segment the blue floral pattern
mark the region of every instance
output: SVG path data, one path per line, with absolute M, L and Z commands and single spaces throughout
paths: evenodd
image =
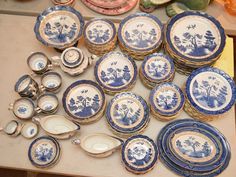
M 22 107 L 20 106 L 17 111 L 21 114 L 25 114 L 27 110 L 27 108 L 26 107 Z
M 166 110 L 170 110 L 176 107 L 178 102 L 178 98 L 177 93 L 170 90 L 163 92 L 167 94 L 161 94 L 161 93 L 157 96 L 156 101 L 157 105 L 163 109 Z
M 98 94 L 93 95 L 95 96 L 90 95 L 90 97 L 87 93 L 88 91 L 87 89 L 83 89 L 80 93 L 81 94 L 78 94 L 77 98 L 70 98 L 68 106 L 69 110 L 74 112 L 74 115 L 81 117 L 88 117 L 95 114 L 99 109 L 100 107 L 100 103 L 101 101 Z
M 191 136 L 189 137 L 183 141 L 182 141 L 178 139 L 176 142 L 176 146 L 180 152 L 181 152 L 186 155 L 190 157 L 196 158 L 200 158 L 207 157 L 211 154 L 211 149 L 207 141 L 206 140 L 203 144 L 198 141 L 193 137 Z
M 101 80 L 110 86 L 117 87 L 122 86 L 126 84 L 131 80 L 131 76 L 129 67 L 126 65 L 122 68 L 124 69 L 116 67 L 117 63 L 117 61 L 111 63 L 111 67 L 107 68 L 107 70 L 102 70 L 101 73 Z
M 143 166 L 147 164 L 148 164 L 152 157 L 153 153 L 152 154 L 152 150 L 151 148 L 147 148 L 144 144 L 143 142 L 141 142 L 137 143 L 134 147 L 135 148 L 129 148 L 127 151 L 127 156 L 129 160 L 130 160 L 133 165 L 138 166 Z
M 53 147 L 48 147 L 47 144 L 41 144 L 43 145 L 38 145 L 40 146 L 35 149 L 35 153 L 34 155 L 37 160 L 43 162 L 47 162 L 52 160 L 53 155 L 54 151 L 53 153 Z
M 201 105 L 207 108 L 216 108 L 222 106 L 226 101 L 226 96 L 228 95 L 227 91 L 229 90 L 227 88 L 220 80 L 213 76 L 208 76 L 207 78 L 200 81 L 199 81 L 196 79 L 193 83 L 192 93 L 194 97 L 198 102 Z
M 200 56 L 204 56 L 209 54 L 213 52 L 217 46 L 216 42 L 215 41 L 216 38 L 211 30 L 207 30 L 206 32 L 202 34 L 198 33 L 200 31 L 197 29 L 197 25 L 195 24 L 191 24 L 193 25 L 188 25 L 186 28 L 186 32 L 183 33 L 182 36 L 174 36 L 174 43 L 177 48 L 182 52 L 185 54 L 196 57 Z
M 51 41 L 57 43 L 65 43 L 71 41 L 75 36 L 78 29 L 76 23 L 74 23 L 69 26 L 69 24 L 65 22 L 65 20 L 66 22 L 68 17 L 64 16 L 61 16 L 59 21 L 53 23 L 47 22 L 44 29 L 44 33 L 48 38 Z
M 127 42 L 133 46 L 137 47 L 138 48 L 146 48 L 156 43 L 157 37 L 157 31 L 153 28 L 149 30 L 150 29 L 145 29 L 143 28 L 145 24 L 139 23 L 138 25 L 137 23 L 136 29 L 134 29 L 130 31 L 125 31 L 125 35 L 124 37 Z

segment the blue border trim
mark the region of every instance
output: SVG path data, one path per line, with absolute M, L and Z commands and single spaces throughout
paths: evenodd
M 157 138 L 157 144 L 159 149 L 160 155 L 160 159 L 165 166 L 177 174 L 182 176 L 191 177 L 214 177 L 218 175 L 224 171 L 227 167 L 231 158 L 230 146 L 225 137 L 215 128 L 208 124 L 198 121 L 190 119 L 182 119 L 180 120 L 174 121 L 168 124 L 164 127 L 161 130 Z M 181 168 L 173 163 L 164 152 L 164 150 L 162 146 L 163 139 L 163 135 L 164 135 L 166 130 L 172 128 L 172 126 L 180 124 L 184 124 L 185 123 L 191 123 L 194 125 L 200 124 L 205 125 L 213 130 L 214 130 L 219 133 L 219 136 L 221 136 L 225 142 L 225 146 L 227 147 L 228 153 L 225 161 L 223 165 L 219 167 L 212 172 L 212 171 L 204 173 L 205 172 L 197 172 L 191 171 Z
M 37 39 L 43 44 L 47 46 L 48 46 L 61 49 L 65 48 L 69 43 L 62 46 L 63 45 L 54 45 L 47 42 L 40 36 L 39 30 L 41 22 L 42 22 L 47 15 L 56 11 L 68 11 L 72 13 L 77 16 L 80 22 L 80 30 L 78 34 L 78 35 L 75 40 L 70 43 L 72 45 L 76 43 L 82 35 L 84 26 L 84 22 L 85 24 L 83 17 L 80 13 L 80 12 L 69 6 L 52 6 L 54 7 L 50 7 L 45 10 L 37 17 L 36 22 L 34 27 L 34 31 Z
M 171 75 L 172 77 L 175 71 L 173 60 L 170 56 L 166 55 L 163 53 L 154 53 L 145 57 L 143 62 L 142 63 L 141 67 L 141 71 L 144 76 L 150 80 L 154 82 L 159 82 L 163 80 L 163 81 L 171 77 Z M 152 59 L 154 57 L 159 57 L 164 58 L 166 59 L 166 63 L 169 63 L 171 67 L 169 72 L 168 75 L 167 74 L 164 78 L 160 79 L 156 79 L 149 77 L 145 69 L 145 66 L 149 59 Z
M 217 115 L 222 114 L 226 112 L 231 109 L 231 107 L 235 104 L 236 96 L 236 86 L 234 81 L 228 74 L 221 70 L 213 67 L 202 67 L 204 68 L 200 68 L 192 72 L 187 79 L 186 84 L 186 89 L 185 87 L 186 95 L 187 99 L 189 100 L 192 106 L 200 112 L 204 114 Z M 216 111 L 212 111 L 206 110 L 200 107 L 196 104 L 192 98 L 190 91 L 190 86 L 191 82 L 195 76 L 196 76 L 200 73 L 204 73 L 202 72 L 213 72 L 218 74 L 225 78 L 228 82 L 231 87 L 232 91 L 232 97 L 228 105 L 226 105 L 226 107 L 220 110 Z
M 30 78 L 30 82 L 26 88 L 20 92 L 20 93 L 28 91 L 30 83 L 31 85 L 33 81 L 31 80 L 33 80 L 31 76 L 27 74 L 26 74 L 22 76 L 21 76 L 17 81 L 14 88 L 15 92 L 19 93 L 18 92 L 18 88 L 22 81 L 28 78 Z
M 73 83 L 69 86 L 67 88 L 64 92 L 62 98 L 63 107 L 66 113 L 70 116 L 75 119 L 75 120 L 79 118 L 80 120 L 81 121 L 90 119 L 88 118 L 93 118 L 96 114 L 100 112 L 102 108 L 105 103 L 105 95 L 101 87 L 96 83 L 90 80 L 81 80 L 77 81 Z M 75 87 L 81 84 L 86 84 L 91 85 L 97 88 L 100 92 L 102 97 L 102 101 L 101 106 L 95 115 L 93 115 L 89 117 L 83 117 L 85 118 L 78 117 L 71 113 L 70 110 L 67 109 L 67 105 L 66 101 L 68 93 Z
M 152 90 L 151 90 L 149 98 L 149 101 L 151 105 L 157 113 L 160 113 L 158 114 L 169 116 L 177 114 L 183 107 L 185 102 L 185 98 L 184 94 L 180 88 L 176 85 L 170 82 L 169 82 L 162 84 L 158 85 Z M 166 112 L 161 110 L 157 108 L 154 102 L 155 100 L 153 99 L 155 94 L 159 89 L 163 88 L 165 87 L 171 87 L 175 89 L 180 95 L 179 105 L 176 109 L 171 112 Z
M 98 60 L 97 61 L 94 68 L 94 75 L 96 80 L 101 87 L 109 91 L 118 92 L 120 92 L 127 89 L 132 85 L 134 84 L 137 78 L 138 71 L 137 70 L 137 66 L 134 60 L 129 56 L 128 55 L 121 52 L 117 52 L 117 51 L 115 52 L 110 52 L 106 54 L 103 56 Z M 132 65 L 134 70 L 134 74 L 133 77 L 129 83 L 129 84 L 126 85 L 122 87 L 116 88 L 112 88 L 106 85 L 102 82 L 101 81 L 98 75 L 98 69 L 100 64 L 110 56 L 108 55 L 116 54 L 114 53 L 118 53 L 122 55 L 130 61 L 131 65 Z M 116 59 L 119 60 L 119 58 Z
M 118 94 L 114 97 L 111 100 L 107 106 L 106 113 L 106 118 L 108 123 L 111 127 L 114 130 L 120 133 L 128 134 L 131 133 L 139 131 L 145 124 L 149 122 L 149 115 L 150 111 L 148 106 L 146 102 L 142 97 L 131 92 L 125 92 Z M 111 114 L 111 108 L 113 103 L 117 100 L 123 97 L 123 96 L 126 97 L 126 95 L 131 95 L 135 98 L 143 105 L 144 111 L 144 117 L 143 117 L 141 122 L 136 126 L 132 128 L 123 128 L 117 125 L 113 120 Z
M 225 46 L 226 40 L 226 36 L 223 28 L 218 20 L 217 20 L 213 17 L 207 14 L 207 13 L 195 11 L 187 11 L 182 13 L 181 13 L 171 18 L 166 27 L 166 31 L 165 36 L 166 42 L 169 46 L 171 50 L 181 58 L 189 61 L 193 61 L 198 63 L 201 62 L 214 60 L 216 58 L 221 54 Z M 221 42 L 218 50 L 213 54 L 209 57 L 206 57 L 200 60 L 198 59 L 190 58 L 176 50 L 174 46 L 171 41 L 170 36 L 171 31 L 174 24 L 177 21 L 183 17 L 185 17 L 186 16 L 200 16 L 206 18 L 215 24 L 218 29 L 221 36 Z
M 94 18 L 90 20 L 86 23 L 86 24 L 84 28 L 84 32 L 83 34 L 85 39 L 89 41 L 91 44 L 100 46 L 101 45 L 105 45 L 110 42 L 113 41 L 114 37 L 115 38 L 117 30 L 116 32 L 116 28 L 113 22 L 109 20 L 101 18 Z M 113 31 L 113 32 L 112 36 L 110 40 L 103 44 L 100 44 L 94 43 L 87 38 L 86 32 L 87 28 L 91 23 L 92 23 L 96 21 L 102 21 L 106 22 L 112 27 Z
M 52 165 L 53 165 L 53 164 L 57 159 L 55 158 L 59 158 L 60 150 L 60 146 L 58 141 L 54 138 L 50 136 L 42 136 L 38 138 L 33 141 L 30 145 L 28 151 L 28 157 L 30 161 L 33 165 L 38 166 L 36 167 L 46 168 Z M 44 165 L 38 164 L 33 160 L 31 155 L 32 147 L 36 142 L 42 140 L 42 139 L 46 139 L 51 141 L 51 142 L 55 144 L 56 148 L 56 150 L 55 157 L 48 163 Z
M 159 19 L 155 16 L 150 14 L 144 13 L 140 13 L 142 12 L 138 13 L 132 14 L 128 16 L 121 21 L 119 25 L 118 32 L 118 39 L 120 43 L 122 43 L 123 46 L 125 46 L 125 48 L 128 48 L 135 51 L 147 51 L 152 50 L 158 48 L 161 44 L 163 40 L 164 36 L 163 38 L 163 25 Z M 161 35 L 160 39 L 154 46 L 144 50 L 143 49 L 139 49 L 133 48 L 127 45 L 123 39 L 122 36 L 121 32 L 123 27 L 126 22 L 133 18 L 140 17 L 140 16 L 145 17 L 151 18 L 151 19 L 155 21 L 160 28 L 161 30 L 161 34 L 159 35 Z
M 143 135 L 136 135 L 134 136 L 133 136 L 127 139 L 122 147 L 122 161 L 124 162 L 125 166 L 134 171 L 140 172 L 143 173 L 147 172 L 147 171 L 153 167 L 156 163 L 158 159 L 159 155 L 159 150 L 157 146 L 153 140 L 147 136 Z M 155 152 L 154 153 L 154 158 L 150 165 L 147 166 L 143 168 L 136 168 L 130 165 L 126 160 L 125 155 L 125 151 L 127 144 L 131 141 L 135 139 L 137 139 L 140 138 L 147 140 L 153 147 Z

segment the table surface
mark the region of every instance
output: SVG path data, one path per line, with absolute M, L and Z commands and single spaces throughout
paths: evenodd
M 53 48 L 47 48 L 37 41 L 32 30 L 35 21 L 35 17 L 8 15 L 0 14 L 0 40 L 1 38 L 0 46 L 1 50 L 0 55 L 0 59 L 2 63 L 2 67 L 0 71 L 0 86 L 1 94 L 0 111 L 1 113 L 0 126 L 4 126 L 9 121 L 15 118 L 8 110 L 8 104 L 14 101 L 18 97 L 13 88 L 16 80 L 22 75 L 30 72 L 25 61 L 31 52 L 38 51 L 44 52 L 49 56 L 60 55 Z M 103 176 L 118 177 L 123 176 L 130 177 L 135 175 L 126 171 L 121 162 L 121 157 L 119 151 L 109 157 L 101 159 L 94 158 L 87 155 L 78 147 L 71 144 L 70 140 L 60 140 L 62 151 L 61 159 L 57 165 L 50 169 L 44 170 L 33 167 L 27 157 L 28 148 L 32 140 L 27 140 L 20 136 L 15 138 L 8 136 L 3 133 L 0 133 L 0 167 L 22 169 L 33 171 L 43 171 L 47 173 L 54 173 L 71 175 L 94 176 Z M 236 150 L 235 131 L 235 113 L 233 108 L 229 112 L 220 119 L 219 119 L 209 123 L 216 127 L 225 135 L 231 146 L 232 150 Z M 79 137 L 91 133 L 99 132 L 112 134 L 106 124 L 105 116 L 101 120 L 93 124 L 81 126 L 81 130 L 77 136 Z M 79 76 L 73 78 L 61 72 L 63 79 L 63 84 L 62 89 L 58 96 L 60 100 L 64 90 L 73 82 L 84 78 L 94 80 L 93 71 L 93 67 L 90 67 L 86 72 Z M 166 123 L 158 121 L 152 117 L 148 127 L 143 134 L 147 135 L 151 138 L 155 140 L 160 130 Z M 159 160 L 155 168 L 143 176 L 154 176 L 158 175 L 159 177 L 176 176 L 164 166 Z M 220 176 L 231 177 L 235 175 L 236 156 L 236 152 L 232 151 L 232 158 L 228 167 Z M 132 92 L 140 94 L 147 100 L 150 91 L 144 87 L 138 78 L 138 80 Z M 182 86 L 187 77 L 177 74 L 174 81 L 177 85 Z M 62 114 L 65 115 L 62 105 L 60 105 L 58 114 Z M 185 118 L 189 117 L 184 112 L 177 118 Z M 79 47 L 83 48 L 83 42 L 79 42 Z M 45 133 L 41 130 L 40 130 L 40 136 Z M 136 63 L 139 67 L 141 63 L 140 61 Z M 112 98 L 106 95 L 108 101 Z M 89 54 L 86 49 L 84 49 L 85 53 Z M 57 67 L 56 71 L 60 71 Z
M 53 3 L 49 0 L 1 0 L 0 3 L 0 13 L 15 14 L 25 15 L 36 16 L 49 6 L 53 6 Z M 224 27 L 227 34 L 236 36 L 236 16 L 232 16 L 227 13 L 224 9 L 223 4 L 223 0 L 214 0 L 212 4 L 207 8 L 206 12 L 218 19 L 221 23 L 223 27 Z M 86 19 L 95 18 L 93 17 L 98 17 L 98 13 L 95 12 L 87 8 L 80 0 L 76 0 L 75 9 L 79 10 L 83 15 Z M 118 22 L 128 15 L 139 11 L 138 3 L 135 8 L 129 12 L 122 15 L 114 16 L 110 16 L 100 15 L 99 13 L 99 17 L 110 19 L 116 22 Z M 169 18 L 166 14 L 165 9 L 164 7 L 159 7 L 151 14 L 153 14 L 159 18 L 164 24 Z

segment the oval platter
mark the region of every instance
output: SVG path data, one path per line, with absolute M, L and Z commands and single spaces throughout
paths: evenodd
M 132 172 L 136 174 L 143 174 L 149 171 L 153 168 L 157 161 L 159 154 L 158 148 L 157 147 L 153 140 L 146 136 L 142 135 L 136 135 L 127 139 L 122 147 L 122 161 L 124 164 L 127 170 Z
M 207 14 L 202 12 L 191 11 L 187 11 L 173 17 L 168 23 L 166 29 L 166 34 L 165 38 L 167 43 L 169 47 L 180 60 L 184 62 L 200 62 L 198 63 L 207 62 L 212 62 L 216 60 L 220 55 L 224 49 L 225 43 L 226 38 L 224 30 L 219 22 L 213 17 Z
M 34 29 L 35 34 L 37 39 L 42 43 L 47 46 L 54 47 L 54 48 L 63 49 L 69 47 L 73 45 L 79 40 L 82 35 L 84 24 L 84 20 L 82 16 L 78 11 L 73 8 L 69 6 L 53 6 L 55 7 L 50 7 L 44 11 L 37 18 Z
M 128 92 L 124 92 L 119 94 L 112 98 L 107 107 L 106 114 L 107 121 L 112 131 L 120 136 L 130 136 L 144 130 L 149 122 L 150 121 L 149 112 L 149 108 L 145 100 L 140 96 L 133 93 Z
M 231 77 L 223 71 L 216 68 L 210 67 L 204 67 L 198 69 L 191 73 L 186 82 L 186 97 L 194 108 L 200 112 L 204 114 L 211 115 L 217 115 L 222 114 L 228 111 L 234 105 L 236 97 L 236 88 L 235 83 Z
M 99 85 L 92 81 L 88 80 L 80 80 L 71 84 L 64 92 L 62 100 L 64 109 L 68 115 L 72 117 L 74 121 L 76 121 L 82 124 L 85 123 L 90 123 L 97 120 L 102 117 L 105 107 L 106 103 L 105 99 L 105 95 L 102 89 Z
M 161 45 L 163 38 L 163 26 L 160 20 L 155 16 L 150 14 L 144 13 L 137 13 L 128 16 L 122 20 L 119 26 L 118 31 L 118 39 L 121 44 L 121 45 L 130 50 L 135 51 L 143 51 L 143 52 L 152 50 L 156 49 Z
M 97 61 L 94 69 L 94 73 L 96 80 L 101 87 L 108 93 L 112 94 L 128 90 L 133 87 L 135 83 L 137 78 L 137 67 L 133 59 L 127 55 L 122 53 L 123 52 L 111 52 L 107 54 L 106 54 Z

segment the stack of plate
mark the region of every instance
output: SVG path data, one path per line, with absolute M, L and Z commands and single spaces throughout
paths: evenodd
M 168 53 L 173 57 L 177 72 L 187 75 L 191 73 L 194 69 L 205 66 L 209 66 L 213 64 L 220 57 L 225 45 L 225 41 L 226 37 L 223 29 L 220 23 L 213 17 L 207 14 L 202 12 L 186 11 L 171 18 L 168 23 L 165 30 L 165 48 Z
M 149 99 L 151 112 L 154 117 L 162 121 L 168 121 L 173 119 L 177 117 L 181 112 L 183 108 L 185 102 L 185 98 L 183 93 L 181 89 L 176 85 L 172 83 L 165 83 L 157 86 L 151 91 Z
M 203 121 L 209 121 L 219 117 L 224 113 L 230 110 L 235 103 L 236 95 L 236 88 L 235 83 L 231 77 L 223 71 L 216 68 L 210 67 L 204 67 L 198 69 L 191 73 L 186 82 L 186 86 L 185 90 L 186 94 L 186 99 L 185 110 L 190 116 Z
M 147 126 L 150 120 L 149 113 L 149 108 L 145 100 L 140 96 L 133 93 L 128 92 L 124 92 L 119 94 L 112 98 L 107 107 L 106 114 L 107 121 L 109 126 L 113 132 L 119 136 L 124 137 L 128 137 L 143 131 Z
M 157 51 L 161 47 L 163 36 L 163 26 L 159 19 L 157 17 L 150 14 L 142 13 L 137 13 L 128 16 L 122 20 L 119 26 L 118 33 L 118 37 L 120 48 L 125 52 L 126 52 L 135 59 L 139 60 L 143 60 L 145 56 L 146 56 Z
M 96 63 L 94 70 L 94 74 L 97 82 L 104 90 L 107 94 L 113 95 L 117 93 L 129 90 L 133 87 L 136 81 L 137 77 L 137 67 L 135 62 L 132 58 L 127 55 L 122 53 L 123 52 L 110 52 L 101 57 Z
M 165 126 L 158 135 L 157 142 L 159 148 L 161 161 L 171 170 L 177 174 L 181 176 L 207 177 L 211 177 L 216 176 L 222 172 L 226 169 L 229 163 L 231 155 L 230 148 L 229 144 L 224 136 L 215 128 L 208 124 L 190 119 L 183 119 L 181 120 L 173 121 Z
M 117 39 L 116 30 L 115 26 L 110 20 L 96 18 L 91 20 L 86 24 L 84 31 L 85 44 L 88 50 L 92 53 L 98 55 L 102 55 L 114 49 Z
M 58 161 L 60 157 L 61 149 L 59 144 L 57 140 L 49 136 L 43 136 L 36 139 L 31 143 L 29 148 L 28 151 L 28 157 L 32 164 L 33 165 L 39 168 L 48 168 L 54 166 Z
M 169 56 L 165 55 L 162 53 L 156 53 L 146 56 L 140 68 L 139 73 L 140 78 L 143 84 L 147 87 L 152 89 L 153 88 L 157 85 L 158 85 L 165 82 L 171 82 L 174 78 L 175 73 L 174 64 L 172 60 Z
M 139 0 L 81 0 L 83 3 L 85 5 L 92 10 L 98 13 L 106 15 L 117 15 L 125 13 L 129 11 L 135 7 L 138 1 Z

